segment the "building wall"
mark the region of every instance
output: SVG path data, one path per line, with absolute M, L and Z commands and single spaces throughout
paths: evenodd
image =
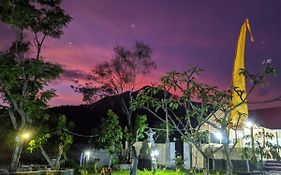
M 156 149 L 159 153 L 159 155 L 157 157 L 157 161 L 159 165 L 171 167 L 175 167 L 175 143 L 173 142 L 171 142 L 167 144 L 163 143 L 157 143 L 153 145 L 152 144 L 151 151 Z M 139 157 L 143 157 L 143 155 L 140 155 L 141 154 L 141 150 L 143 147 L 147 147 L 146 142 L 136 142 L 135 145 L 136 150 Z M 148 149 L 147 151 L 149 152 L 150 150 Z M 148 156 L 150 156 L 149 154 Z

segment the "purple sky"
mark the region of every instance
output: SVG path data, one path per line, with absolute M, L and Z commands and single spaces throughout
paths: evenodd
M 153 51 L 153 57 L 159 67 L 147 77 L 139 77 L 138 87 L 158 81 L 159 77 L 169 70 L 185 70 L 192 65 L 197 65 L 205 70 L 201 76 L 201 81 L 224 88 L 230 87 L 234 55 L 236 47 L 236 43 L 241 26 L 245 18 L 249 18 L 255 41 L 252 45 L 249 41 L 249 36 L 246 46 L 246 68 L 255 72 L 261 68 L 263 59 L 273 59 L 272 64 L 281 72 L 281 1 L 277 0 L 239 0 L 216 0 L 208 1 L 198 0 L 194 1 L 188 0 L 63 0 L 63 8 L 73 17 L 73 21 L 69 24 L 60 40 L 47 39 L 44 49 L 44 55 L 47 60 L 62 64 L 66 70 L 63 77 L 51 86 L 56 89 L 59 96 L 51 100 L 51 105 L 81 104 L 81 95 L 74 93 L 70 87 L 72 78 L 83 79 L 94 65 L 103 61 L 111 59 L 113 55 L 113 49 L 117 44 L 129 48 L 137 41 L 142 41 L 150 45 Z M 280 72 L 278 77 L 270 78 L 270 86 L 262 87 L 257 90 L 250 100 L 259 100 L 271 98 L 280 94 L 281 84 Z M 12 40 L 13 35 L 7 26 L 0 25 L 0 50 L 4 49 L 8 42 Z M 269 104 L 250 106 L 250 108 L 281 106 L 281 102 Z

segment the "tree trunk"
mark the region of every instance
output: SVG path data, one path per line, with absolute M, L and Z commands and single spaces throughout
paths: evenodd
M 48 163 L 51 167 L 52 169 L 55 168 L 54 165 L 52 161 L 48 155 L 45 151 L 41 145 L 40 148 L 41 152 Z
M 261 174 L 264 175 L 265 174 L 264 170 L 263 157 L 262 155 L 261 157 L 260 164 L 261 170 Z
M 112 156 L 112 155 L 111 153 L 109 157 L 108 168 L 111 168 Z
M 138 157 L 136 151 L 135 146 L 132 146 L 132 150 L 131 157 L 132 155 L 131 159 L 132 157 L 132 162 L 130 168 L 130 175 L 136 175 L 136 173 L 138 165 Z
M 233 175 L 233 166 L 230 156 L 230 152 L 228 143 L 224 143 L 223 145 L 224 149 L 224 151 L 226 158 L 226 175 Z
M 123 93 L 122 95 L 121 102 L 122 110 L 126 116 L 127 120 L 127 124 L 128 132 L 131 133 L 133 132 L 132 119 L 131 120 L 132 115 L 132 111 L 130 109 L 127 105 L 125 101 L 125 98 Z M 134 143 L 126 141 L 127 142 L 128 142 L 128 145 L 127 149 L 125 149 L 127 162 L 131 162 L 130 161 L 131 154 L 130 156 L 131 145 Z M 130 101 L 132 100 L 131 91 L 129 94 Z
M 60 167 L 60 161 L 63 151 L 63 146 L 61 145 L 59 145 L 58 152 L 54 167 L 57 169 L 61 168 Z
M 18 134 L 15 138 L 15 145 L 13 153 L 10 167 L 10 171 L 14 172 L 15 171 L 16 171 L 18 167 L 21 154 L 23 145 L 23 142 L 19 135 Z
M 251 172 L 250 171 L 249 159 L 247 157 L 246 162 L 247 172 Z
M 209 157 L 204 157 L 205 161 L 204 166 L 204 175 L 209 175 L 210 170 L 209 169 Z

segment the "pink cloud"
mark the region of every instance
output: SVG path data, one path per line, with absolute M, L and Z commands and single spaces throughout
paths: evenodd
M 69 45 L 65 44 L 65 46 L 53 48 L 55 47 L 52 47 L 44 48 L 43 52 L 43 56 L 47 58 L 48 62 L 49 61 L 55 62 L 64 66 L 68 69 L 74 69 L 88 71 L 96 64 L 111 58 L 111 52 L 113 51 L 101 47 L 89 45 Z

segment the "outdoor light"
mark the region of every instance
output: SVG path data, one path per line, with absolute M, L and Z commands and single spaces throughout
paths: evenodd
M 31 135 L 30 132 L 25 132 L 21 135 L 22 139 L 27 140 L 29 139 Z
M 250 121 L 250 120 L 246 120 L 248 121 L 245 121 L 245 126 L 249 128 L 253 127 L 253 122 Z
M 88 150 L 84 152 L 85 158 L 87 161 L 91 158 L 90 157 L 91 152 L 92 151 Z
M 215 132 L 214 135 L 221 143 L 222 137 L 222 133 L 218 132 Z
M 157 150 L 153 150 L 151 153 L 151 157 L 158 156 L 159 155 L 159 151 Z

